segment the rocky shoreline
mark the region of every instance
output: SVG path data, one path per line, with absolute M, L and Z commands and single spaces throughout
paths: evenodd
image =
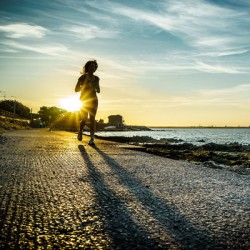
M 199 146 L 179 140 L 173 139 L 166 139 L 156 140 L 148 136 L 135 136 L 131 137 L 117 136 L 108 136 L 110 137 L 96 135 L 96 138 L 134 145 L 140 147 L 127 147 L 130 149 L 138 150 L 157 155 L 177 160 L 184 160 L 194 162 L 203 166 L 214 168 L 227 170 L 239 173 L 245 175 L 250 175 L 250 144 L 246 145 L 242 145 L 237 143 L 225 144 L 207 143 Z M 25 129 L 29 128 L 28 124 L 22 121 L 18 122 L 11 119 L 0 117 L 0 121 L 1 125 L 0 130 L 0 143 L 4 143 L 6 139 L 3 133 L 11 128 L 14 129 Z
M 166 139 L 156 140 L 149 137 L 141 137 L 137 136 L 131 137 L 114 137 L 116 136 L 109 137 L 95 136 L 100 139 L 113 141 L 130 144 L 131 145 L 140 146 L 138 147 L 128 147 L 129 149 L 138 150 L 157 155 L 177 160 L 184 160 L 191 161 L 206 167 L 221 169 L 232 171 L 241 174 L 246 175 L 250 175 L 250 145 L 243 145 L 236 143 L 227 144 L 223 144 L 209 143 L 198 146 L 190 143 L 186 143 L 180 140 L 170 139 Z

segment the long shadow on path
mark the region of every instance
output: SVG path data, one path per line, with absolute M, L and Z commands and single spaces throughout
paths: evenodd
M 126 186 L 150 214 L 169 232 L 171 237 L 175 239 L 184 249 L 226 249 L 226 246 L 222 245 L 220 239 L 215 236 L 211 237 L 209 233 L 196 227 L 190 220 L 183 215 L 172 205 L 167 204 L 164 200 L 154 194 L 149 188 L 145 187 L 141 181 L 130 173 L 113 159 L 98 148 L 94 147 L 96 151 L 100 154 L 119 180 L 120 185 Z M 109 194 L 117 199 L 108 204 L 112 206 L 118 204 L 122 206 L 119 208 L 115 207 L 114 209 L 118 209 L 118 218 L 121 214 L 129 220 L 124 220 L 124 223 L 130 222 L 129 214 L 125 213 L 126 209 L 122 201 L 117 198 L 113 191 L 109 190 L 110 193 L 105 197 L 109 200 Z M 112 230 L 116 227 L 126 227 L 127 225 L 120 222 L 117 226 L 117 222 L 114 223 L 110 222 L 110 230 Z M 132 234 L 129 234 L 133 237 L 138 234 L 139 227 L 134 225 Z M 97 192 L 101 195 L 100 185 L 96 184 Z M 104 205 L 103 197 L 100 197 L 100 203 Z M 93 165 L 88 166 L 95 172 Z M 103 182 L 101 188 L 107 188 Z M 103 210 L 104 214 L 110 212 Z M 140 235 L 138 238 L 133 240 L 140 240 Z M 111 218 L 105 217 L 109 220 Z M 147 236 L 147 232 L 144 232 Z
M 112 245 L 108 247 L 112 249 L 167 249 L 161 246 L 166 245 L 166 243 L 154 240 L 150 237 L 149 233 L 144 230 L 140 225 L 133 221 L 126 207 L 126 205 L 108 185 L 106 185 L 101 173 L 97 169 L 91 161 L 83 145 L 79 145 L 78 147 L 85 162 L 88 169 L 88 172 L 91 183 L 95 190 L 96 206 L 99 210 L 100 216 L 102 218 L 104 230 L 108 233 Z

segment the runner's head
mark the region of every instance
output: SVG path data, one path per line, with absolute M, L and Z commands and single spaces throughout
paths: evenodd
M 81 73 L 83 74 L 85 73 L 89 73 L 87 72 L 92 71 L 92 73 L 96 71 L 98 67 L 97 61 L 95 60 L 89 60 L 91 61 L 87 61 L 83 68 Z

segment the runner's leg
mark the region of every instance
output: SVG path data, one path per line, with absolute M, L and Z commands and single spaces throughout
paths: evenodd
M 89 143 L 90 145 L 94 145 L 94 138 L 96 127 L 96 123 L 95 118 L 97 110 L 96 108 L 91 108 L 90 113 L 89 111 L 90 117 L 90 134 L 91 138 Z
M 82 133 L 87 120 L 88 114 L 85 110 L 81 109 L 80 113 L 80 117 L 81 121 L 80 122 L 80 126 L 78 134 L 78 140 L 81 141 L 82 139 Z

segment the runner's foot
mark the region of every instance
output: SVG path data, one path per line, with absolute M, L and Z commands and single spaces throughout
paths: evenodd
M 89 142 L 89 145 L 94 146 L 95 145 L 94 140 L 92 137 Z
M 82 132 L 80 131 L 79 130 L 78 135 L 77 137 L 79 141 L 82 141 Z

